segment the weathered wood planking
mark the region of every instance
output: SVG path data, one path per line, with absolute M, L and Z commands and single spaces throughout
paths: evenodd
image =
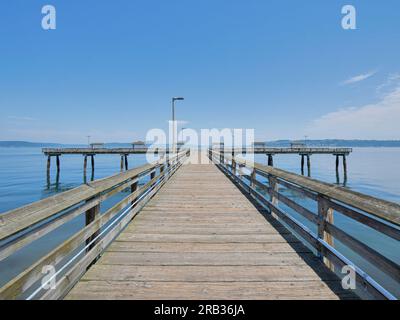
M 351 292 L 342 290 L 338 278 L 332 273 L 304 246 L 292 235 L 275 221 L 263 215 L 215 165 L 185 165 L 175 175 L 155 196 L 111 245 L 100 259 L 83 277 L 67 296 L 66 299 L 323 299 L 356 298 Z
M 359 193 L 281 170 L 236 158 L 209 150 L 209 157 L 218 164 L 222 171 L 237 183 L 247 193 L 263 207 L 268 208 L 271 214 L 287 224 L 316 250 L 327 266 L 333 270 L 336 266 L 340 268 L 349 264 L 348 259 L 335 249 L 335 239 L 350 248 L 379 269 L 398 283 L 400 278 L 400 267 L 397 263 L 338 227 L 334 225 L 334 210 L 396 240 L 400 240 L 399 217 L 400 207 L 397 203 L 393 203 Z M 356 282 L 362 287 L 373 297 L 380 299 L 397 299 L 394 295 L 370 278 L 363 270 L 359 269 L 356 273 Z M 280 193 L 280 184 L 289 189 L 316 202 L 318 208 L 315 213 L 303 207 Z M 318 229 L 318 234 L 314 233 L 280 207 L 279 201 L 290 207 L 314 224 Z M 251 175 L 235 175 L 237 163 L 251 171 Z M 257 181 L 257 175 L 267 179 L 268 185 L 261 181 Z M 258 190 L 263 190 L 266 195 Z

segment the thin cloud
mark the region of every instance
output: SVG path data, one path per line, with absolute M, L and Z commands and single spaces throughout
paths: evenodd
M 383 94 L 381 93 L 387 92 L 400 85 L 400 73 L 394 73 L 389 75 L 386 81 L 377 87 L 376 92 L 379 94 Z
M 360 82 L 365 80 L 371 77 L 377 73 L 377 71 L 372 71 L 367 73 L 358 75 L 350 78 L 346 80 L 341 82 L 341 85 L 348 85 Z
M 307 128 L 307 134 L 314 137 L 325 138 L 350 139 L 400 139 L 399 125 L 400 121 L 400 85 L 382 97 L 378 102 L 359 107 L 355 107 L 344 109 L 329 113 L 313 121 Z
M 36 121 L 37 119 L 31 117 L 27 117 L 11 116 L 6 117 L 10 120 L 25 121 Z

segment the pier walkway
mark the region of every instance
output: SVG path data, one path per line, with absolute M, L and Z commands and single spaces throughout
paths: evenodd
M 160 190 L 110 246 L 103 255 L 82 278 L 69 294 L 66 299 L 331 299 L 355 297 L 341 288 L 339 279 L 316 257 L 281 225 L 266 217 L 214 164 L 202 165 L 190 164 L 183 166 Z
M 400 295 L 400 269 L 398 257 L 400 238 L 400 205 L 280 169 L 254 162 L 210 148 L 206 151 L 186 150 L 160 158 L 154 162 L 101 179 L 83 184 L 78 187 L 10 211 L 0 214 L 0 271 L 12 262 L 16 267 L 0 290 L 0 299 L 247 299 L 397 299 Z M 356 290 L 342 289 L 342 280 L 349 272 L 342 273 L 350 265 Z M 53 237 L 60 237 L 59 229 L 72 225 L 76 226 L 57 243 L 52 242 Z M 46 252 L 34 251 L 46 240 L 49 247 Z M 22 263 L 25 256 L 29 256 L 29 264 L 21 267 L 17 262 Z M 50 278 L 45 271 L 50 268 L 55 272 Z M 373 239 L 381 239 L 380 249 L 376 246 Z

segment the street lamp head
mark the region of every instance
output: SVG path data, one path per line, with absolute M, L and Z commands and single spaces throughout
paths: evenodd
M 184 100 L 184 98 L 182 97 L 173 97 L 172 99 L 173 101 L 180 100 Z

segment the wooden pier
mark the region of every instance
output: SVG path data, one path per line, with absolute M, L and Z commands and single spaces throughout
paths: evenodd
M 109 247 L 101 258 L 84 276 L 65 298 L 70 299 L 270 299 L 325 299 L 354 298 L 353 294 L 342 289 L 338 278 L 332 274 L 312 252 L 303 245 L 284 228 L 264 215 L 262 209 L 256 207 L 214 164 L 204 165 L 191 164 L 183 167 L 143 209 L 140 213 Z
M 18 209 L 0 215 L 0 261 L 16 253 L 22 248 L 82 214 L 86 216 L 86 225 L 78 232 L 12 279 L 0 289 L 0 299 L 274 299 L 355 299 L 359 298 L 396 299 L 395 295 L 355 264 L 354 268 L 358 290 L 344 289 L 341 284 L 340 271 L 342 267 L 353 263 L 336 248 L 336 240 L 348 247 L 374 266 L 400 286 L 400 268 L 398 264 L 345 231 L 335 224 L 335 214 L 339 213 L 391 239 L 398 245 L 400 240 L 400 205 L 382 200 L 271 167 L 245 161 L 211 149 L 207 155 L 184 151 L 139 168 L 129 170 L 109 178 L 96 181 Z M 43 277 L 42 268 L 49 265 L 54 266 L 57 273 L 55 288 L 37 286 Z M 101 202 L 125 190 L 125 197 L 110 208 L 101 213 Z M 288 213 L 284 207 L 290 208 L 316 226 L 316 232 L 310 230 Z M 306 198 L 314 202 L 317 208 L 316 212 L 296 200 Z M 208 164 L 192 164 L 193 157 L 206 157 L 210 160 Z M 302 197 L 288 197 L 288 189 Z M 246 167 L 251 174 L 243 172 Z
M 128 170 L 128 155 L 152 153 L 164 156 L 169 154 L 171 150 L 164 148 L 149 148 L 145 146 L 128 148 L 43 148 L 42 151 L 47 158 L 47 179 L 50 180 L 51 160 L 54 156 L 56 160 L 57 177 L 59 177 L 60 169 L 60 157 L 63 155 L 82 155 L 84 159 L 83 163 L 84 181 L 86 181 L 87 169 L 87 163 L 89 157 L 91 161 L 92 181 L 94 176 L 95 155 L 120 155 L 120 171 Z M 339 182 L 339 158 L 343 158 L 343 164 L 344 182 L 347 182 L 347 166 L 346 157 L 352 152 L 352 148 L 323 148 L 319 147 L 283 148 L 255 147 L 233 148 L 228 148 L 224 149 L 222 143 L 222 150 L 220 147 L 219 152 L 229 154 L 266 154 L 269 166 L 274 166 L 274 155 L 284 154 L 299 155 L 301 158 L 301 172 L 304 176 L 305 157 L 307 160 L 307 175 L 311 177 L 311 156 L 316 154 L 323 155 L 334 155 L 336 158 L 336 174 L 338 184 Z

